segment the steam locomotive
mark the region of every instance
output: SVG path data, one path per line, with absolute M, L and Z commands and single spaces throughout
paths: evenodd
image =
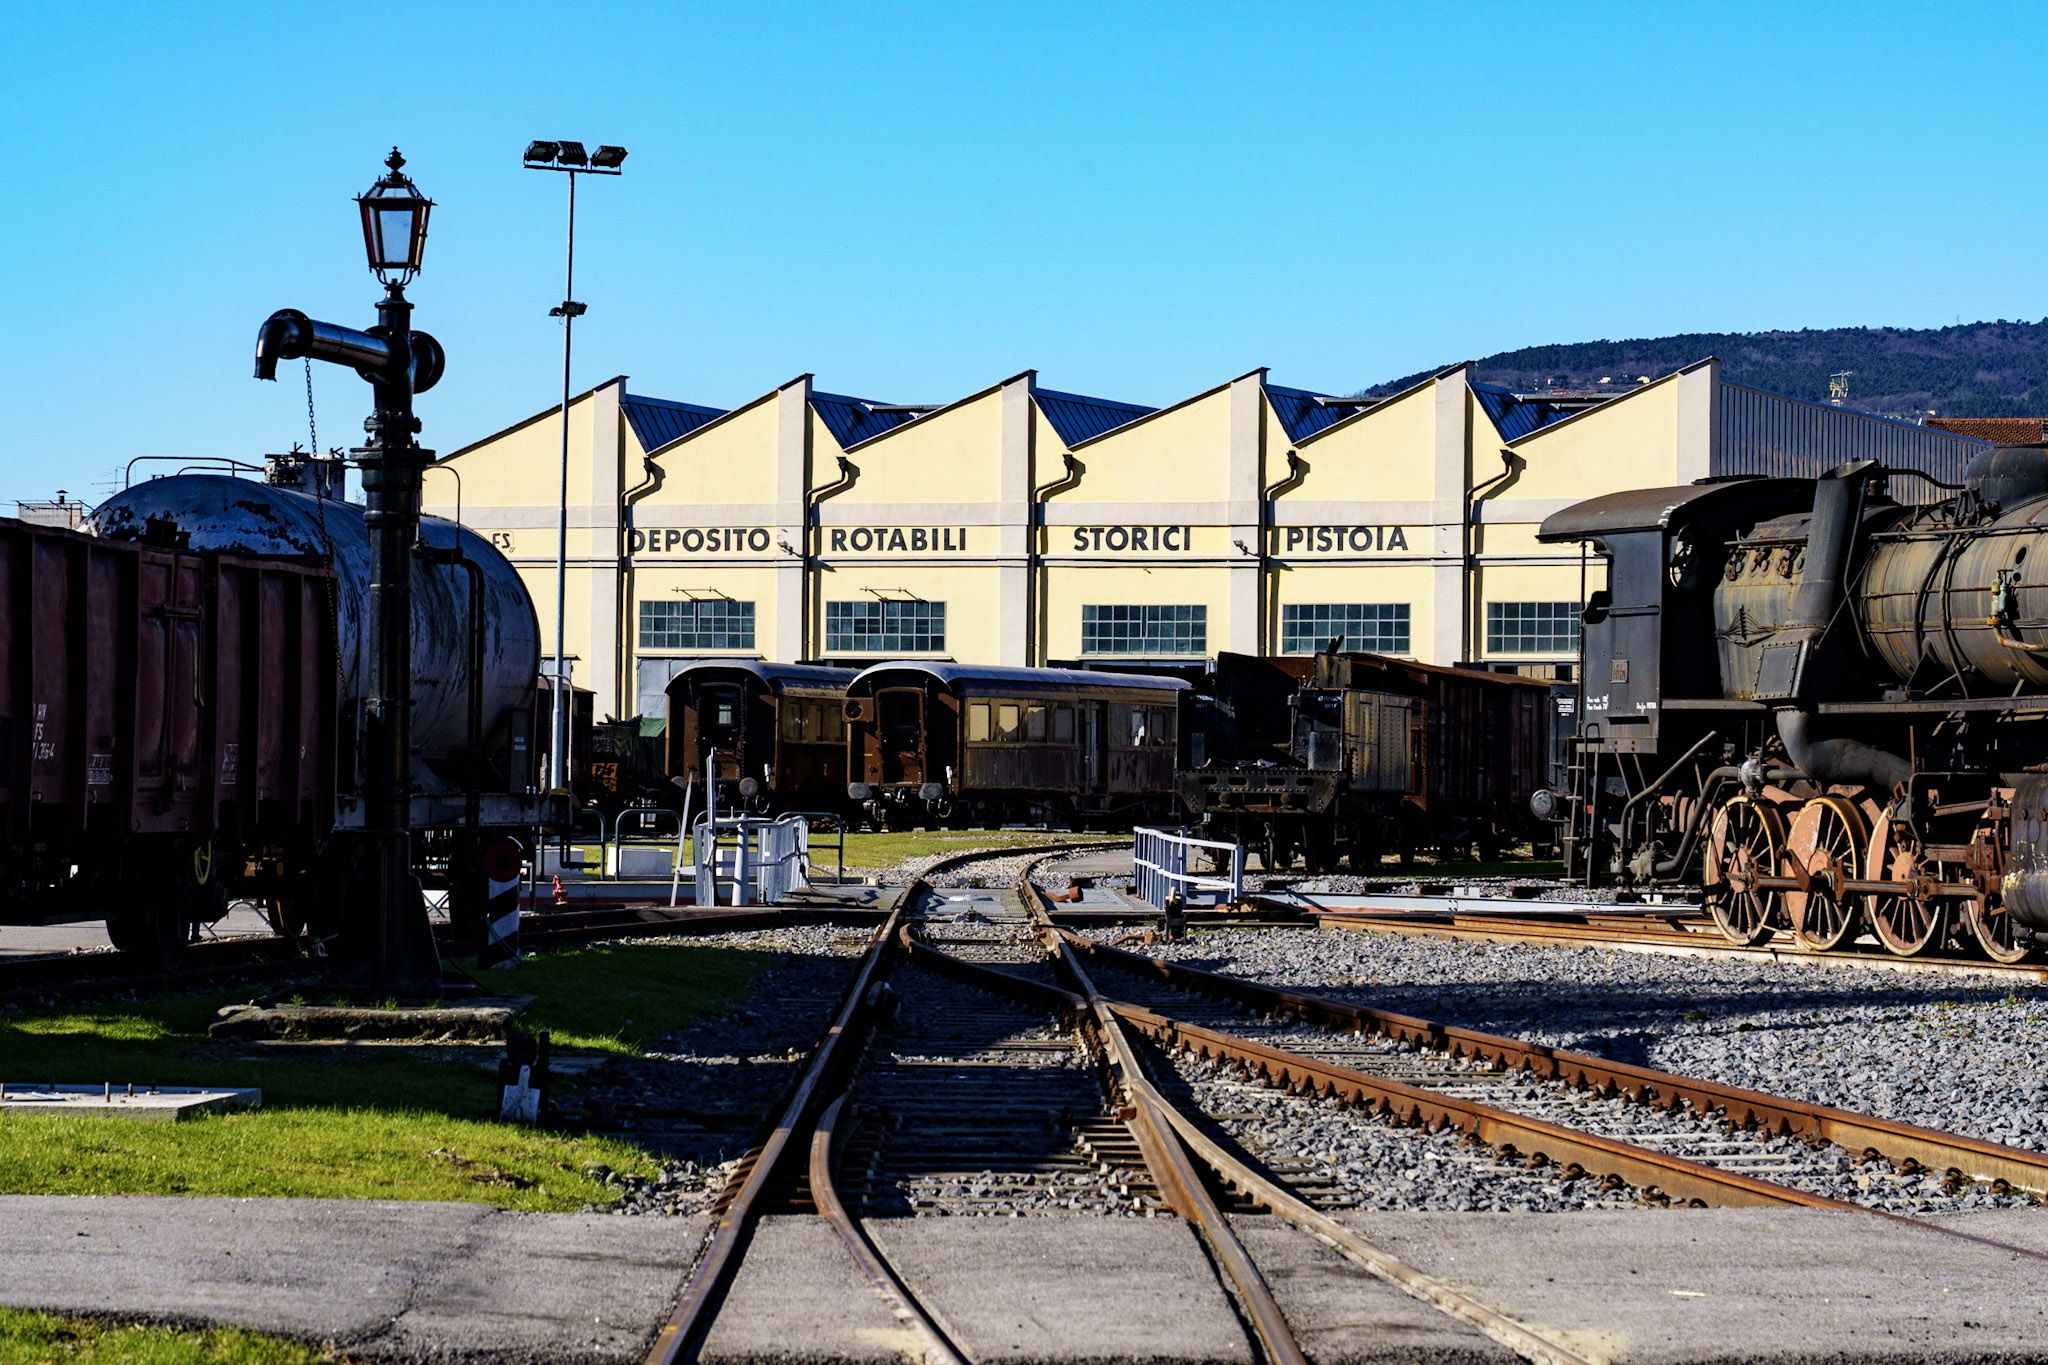
M 1607 585 L 1585 605 L 1579 729 L 1566 781 L 1533 797 L 1535 811 L 1558 822 L 1570 876 L 1589 885 L 1673 886 L 1698 878 L 1720 932 L 1738 943 L 1756 944 L 1784 932 L 1812 951 L 1845 947 L 1867 932 L 1902 957 L 1961 941 L 2002 962 L 2021 959 L 2048 925 L 2048 446 L 1987 448 L 1935 502 L 1911 506 L 1892 497 L 1892 479 L 1929 476 L 1858 460 L 1813 479 L 1749 478 L 1603 495 L 1553 514 L 1539 532 L 1545 542 L 1585 541 L 1607 561 Z

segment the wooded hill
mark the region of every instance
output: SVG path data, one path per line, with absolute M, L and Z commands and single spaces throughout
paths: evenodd
M 1917 421 L 1929 415 L 1969 417 L 2048 415 L 2048 318 L 2035 322 L 1997 320 L 1932 329 L 1858 328 L 1706 334 L 1537 346 L 1499 353 L 1476 361 L 1475 379 L 1530 392 L 1552 389 L 1617 393 L 1709 356 L 1719 356 L 1728 380 L 1794 397 L 1826 402 L 1831 374 L 1849 370 L 1847 408 Z M 1365 390 L 1374 397 L 1399 391 L 1433 372 L 1420 372 Z

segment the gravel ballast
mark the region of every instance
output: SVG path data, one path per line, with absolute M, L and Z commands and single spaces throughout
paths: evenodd
M 1183 943 L 1154 945 L 1143 952 L 1263 983 L 1312 991 L 1374 1007 L 1965 1134 L 2018 1147 L 2048 1151 L 2048 989 L 1961 975 L 1925 975 L 1747 960 L 1678 958 L 1539 945 L 1501 944 L 1332 930 L 1200 930 Z M 1104 930 L 1091 936 L 1112 941 L 1122 931 Z

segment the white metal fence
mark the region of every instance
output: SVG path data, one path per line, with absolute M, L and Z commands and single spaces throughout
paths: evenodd
M 1134 830 L 1135 889 L 1140 899 L 1163 911 L 1172 893 L 1178 889 L 1182 906 L 1234 904 L 1242 898 L 1245 851 L 1240 845 L 1189 837 L 1184 828 L 1167 829 L 1139 827 Z M 1228 873 L 1200 874 L 1189 872 L 1190 855 L 1194 849 L 1212 849 L 1224 854 Z
M 809 825 L 805 817 L 792 815 L 774 819 L 745 815 L 700 818 L 693 830 L 697 906 L 775 904 L 809 884 Z

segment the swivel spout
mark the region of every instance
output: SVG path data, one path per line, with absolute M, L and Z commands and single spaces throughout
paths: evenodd
M 285 309 L 273 313 L 260 327 L 255 352 L 255 378 L 275 380 L 278 361 L 309 357 L 349 367 L 371 382 L 404 382 L 408 379 L 413 393 L 424 392 L 437 382 L 445 367 L 445 353 L 437 341 L 424 332 L 410 332 L 408 346 L 396 346 L 385 336 L 313 320 L 299 310 Z

